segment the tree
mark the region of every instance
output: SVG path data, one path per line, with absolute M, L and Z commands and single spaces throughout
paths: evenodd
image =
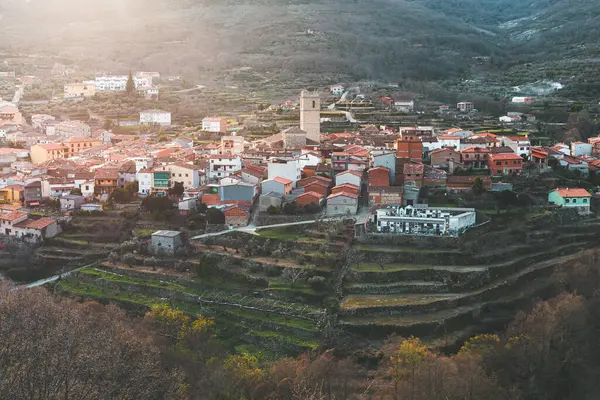
M 295 201 L 293 201 L 291 202 L 285 203 L 282 208 L 283 213 L 291 215 L 297 213 L 298 209 L 297 205 Z
M 174 187 L 169 188 L 168 193 L 169 191 L 169 195 L 180 197 L 182 196 L 185 190 L 182 182 L 175 182 L 173 186 Z
M 381 269 L 384 270 L 385 265 L 392 263 L 395 259 L 390 255 L 384 252 L 378 252 L 374 258 L 375 263 L 380 266 Z
M 215 208 L 209 208 L 206 213 L 206 219 L 208 223 L 213 224 L 224 224 L 225 222 L 225 215 L 219 210 Z
M 126 86 L 126 93 L 129 95 L 133 93 L 135 89 L 135 85 L 134 80 L 132 74 L 132 73 L 130 70 Z
M 144 209 L 152 213 L 163 213 L 172 209 L 173 207 L 173 203 L 168 197 L 164 197 L 152 195 L 150 195 L 143 200 L 141 206 Z
M 281 275 L 282 279 L 288 282 L 293 286 L 299 281 L 305 279 L 306 277 L 306 272 L 301 268 L 285 268 Z
M 94 302 L 80 303 L 74 300 L 53 298 L 45 289 L 16 290 L 4 285 L 0 290 L 0 351 L 3 355 L 0 359 L 0 398 L 17 400 L 26 399 L 111 399 L 168 398 L 183 399 L 185 386 L 178 368 L 167 369 L 158 349 L 147 332 L 137 329 L 124 313 L 115 307 L 106 307 Z
M 390 361 L 389 374 L 394 384 L 394 399 L 400 399 L 399 395 L 402 383 L 410 379 L 410 391 L 411 395 L 409 398 L 414 399 L 415 395 L 415 376 L 417 368 L 422 361 L 427 357 L 431 356 L 426 346 L 418 339 L 414 337 L 410 337 L 409 339 L 403 340 L 390 357 Z
M 480 195 L 484 193 L 485 191 L 485 189 L 483 181 L 480 177 L 477 177 L 474 181 L 472 187 L 472 192 L 477 195 Z
M 126 264 L 131 268 L 133 264 L 137 263 L 136 262 L 136 258 L 134 254 L 130 253 L 127 253 L 122 256 L 122 262 Z
M 506 190 L 499 192 L 497 195 L 497 200 L 500 208 L 505 210 L 509 208 L 518 204 L 517 194 L 515 192 L 507 190 Z

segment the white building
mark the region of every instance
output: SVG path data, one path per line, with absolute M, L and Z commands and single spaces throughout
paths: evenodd
M 87 197 L 93 196 L 95 193 L 95 182 L 96 181 L 92 180 L 90 181 L 86 181 L 82 182 L 79 186 L 80 190 L 81 190 L 82 196 Z
M 300 162 L 296 159 L 272 158 L 268 163 L 268 179 L 273 179 L 277 177 L 281 177 L 292 181 L 292 187 L 296 188 L 297 181 L 301 179 L 301 171 Z
M 226 133 L 227 129 L 227 124 L 226 119 L 217 117 L 207 117 L 202 120 L 202 130 L 215 133 Z
M 395 101 L 394 103 L 394 107 L 397 111 L 404 112 L 412 112 L 414 111 L 414 107 L 415 105 L 414 100 L 405 100 L 403 101 Z
M 136 173 L 136 177 L 138 184 L 139 189 L 138 190 L 139 195 L 147 195 L 152 192 L 153 180 L 153 171 L 148 168 L 142 168 Z
M 302 169 L 307 166 L 317 166 L 318 164 L 323 162 L 323 160 L 321 156 L 317 153 L 311 151 L 303 150 L 303 152 L 299 157 L 298 155 L 298 159 L 300 163 L 300 168 Z
M 530 141 L 527 136 L 512 136 L 510 137 L 503 137 L 501 140 L 502 145 L 506 146 L 511 148 L 515 154 L 517 154 L 522 157 L 529 161 L 531 154 L 531 145 Z
M 425 205 L 409 206 L 404 207 L 394 206 L 382 209 L 378 209 L 373 216 L 376 227 L 377 233 L 403 234 L 414 235 L 446 235 L 455 236 L 460 234 L 476 223 L 476 213 L 475 209 L 469 208 L 430 208 Z
M 335 84 L 337 85 L 332 85 L 330 88 L 331 93 L 336 96 L 342 95 L 343 94 L 345 89 L 343 85 L 341 84 Z
M 457 110 L 463 112 L 468 112 L 473 110 L 474 108 L 474 104 L 471 102 L 460 102 L 458 103 L 457 104 Z
M 593 146 L 591 143 L 587 143 L 581 142 L 577 141 L 579 142 L 572 142 L 571 145 L 571 156 L 576 157 L 585 156 L 589 156 L 592 154 Z
M 512 103 L 533 103 L 535 100 L 535 98 L 533 97 L 513 97 L 512 99 Z
M 211 155 L 208 172 L 208 180 L 211 182 L 218 181 L 223 178 L 225 178 L 238 171 L 242 170 L 242 161 L 240 157 L 236 155 L 227 155 Z
M 440 148 L 449 147 L 451 147 L 457 150 L 461 149 L 460 148 L 460 142 L 461 138 L 460 136 L 450 135 L 441 135 L 437 137 L 439 144 Z
M 352 171 L 348 170 L 337 174 L 335 177 L 335 183 L 337 187 L 344 184 L 351 184 L 357 186 L 360 190 L 362 183 L 362 173 L 356 171 Z
M 97 91 L 125 91 L 126 89 L 127 82 L 129 78 L 127 75 L 120 75 L 116 76 L 104 76 L 96 77 L 94 81 L 86 82 L 95 85 Z M 133 78 L 135 88 L 145 87 L 152 86 L 152 76 L 137 76 Z
M 171 113 L 166 111 L 158 110 L 148 110 L 140 112 L 140 125 L 150 125 L 171 126 Z

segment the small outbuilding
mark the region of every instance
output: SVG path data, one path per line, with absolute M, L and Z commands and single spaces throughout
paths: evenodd
M 168 255 L 173 256 L 180 250 L 184 248 L 182 233 L 178 231 L 162 230 L 154 232 L 151 236 L 151 253 L 158 255 Z

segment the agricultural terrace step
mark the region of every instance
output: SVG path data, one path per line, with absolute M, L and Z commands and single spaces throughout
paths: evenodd
M 412 264 L 391 264 L 385 265 L 383 270 L 380 265 L 373 263 L 364 263 L 353 267 L 354 270 L 365 276 L 375 276 L 378 274 L 389 274 L 400 271 L 420 271 L 425 270 L 444 271 L 458 273 L 466 273 L 487 271 L 488 269 L 492 269 L 505 267 L 528 260 L 533 260 L 541 258 L 547 255 L 557 253 L 563 250 L 594 244 L 588 241 L 556 246 L 549 250 L 522 255 L 514 258 L 510 258 L 504 262 L 481 265 L 474 265 L 470 266 L 462 265 L 434 265 Z
M 286 310 L 283 314 L 308 319 L 312 319 L 308 315 L 321 313 L 322 309 L 306 305 L 253 297 L 250 292 L 257 291 L 251 287 L 245 297 L 241 290 L 235 289 L 231 292 L 214 288 L 198 287 L 198 283 L 185 279 L 160 279 L 156 276 L 152 276 L 147 280 L 140 278 L 112 273 L 94 268 L 80 270 L 68 279 L 75 281 L 83 281 L 87 284 L 96 284 L 102 293 L 117 290 L 121 293 L 140 294 L 147 296 L 162 298 L 178 297 L 181 302 L 201 303 L 205 305 L 222 305 L 253 304 L 239 308 L 261 311 L 261 307 L 268 308 L 269 312 L 277 313 L 277 310 Z M 111 283 L 107 287 L 105 283 Z
M 426 253 L 453 254 L 463 254 L 460 250 L 437 249 L 433 249 L 413 247 L 395 247 L 382 245 L 360 244 L 356 247 L 359 251 L 380 253 L 378 252 L 391 253 L 401 253 L 405 252 Z
M 511 319 L 517 309 L 541 295 L 545 297 L 553 294 L 548 289 L 551 285 L 545 280 L 541 280 L 518 293 L 501 296 L 495 299 L 460 306 L 448 309 L 413 315 L 376 315 L 366 316 L 342 315 L 339 322 L 341 327 L 355 332 L 365 334 L 371 337 L 384 338 L 393 333 L 402 335 L 433 336 L 445 335 L 446 333 L 463 329 L 468 326 L 480 323 L 494 316 L 500 316 L 506 321 Z
M 548 268 L 567 261 L 575 259 L 580 256 L 578 253 L 551 259 L 531 265 L 504 279 L 500 279 L 477 290 L 460 294 L 438 294 L 420 295 L 414 294 L 401 296 L 397 295 L 347 296 L 342 303 L 342 313 L 352 313 L 360 311 L 360 315 L 371 313 L 389 314 L 394 313 L 413 314 L 425 312 L 433 312 L 443 309 L 458 307 L 473 302 L 479 302 L 492 296 L 494 292 L 509 289 L 519 283 L 530 283 L 532 279 L 524 279 L 537 276 L 541 273 L 546 273 Z
M 358 283 L 346 285 L 345 290 L 350 294 L 390 294 L 413 293 L 432 293 L 449 292 L 449 286 L 443 282 L 437 281 L 412 281 L 408 281 L 376 284 L 372 283 Z

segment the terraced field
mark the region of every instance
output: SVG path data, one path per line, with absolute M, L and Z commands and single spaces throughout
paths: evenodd
M 326 320 L 325 299 L 330 296 L 326 283 L 332 276 L 332 260 L 338 258 L 343 243 L 350 235 L 326 236 L 320 231 L 301 228 L 306 232 L 282 229 L 263 230 L 257 235 L 235 232 L 220 236 L 202 243 L 196 243 L 196 253 L 186 259 L 190 266 L 186 272 L 177 272 L 170 267 L 154 268 L 137 263 L 133 267 L 105 263 L 93 268 L 84 268 L 56 284 L 56 290 L 67 295 L 75 295 L 104 302 L 114 302 L 140 316 L 156 303 L 167 303 L 190 314 L 216 317 L 219 339 L 228 346 L 245 352 L 260 353 L 268 357 L 291 356 L 316 348 L 321 340 L 321 329 Z M 66 236 L 67 240 L 84 240 L 78 236 Z M 162 259 L 165 265 L 176 260 Z
M 320 335 L 318 325 L 323 313 L 320 308 L 298 303 L 273 300 L 265 295 L 268 289 L 232 281 L 213 281 L 190 276 L 180 277 L 168 276 L 126 268 L 105 265 L 94 268 L 84 268 L 56 285 L 58 291 L 104 302 L 115 302 L 123 307 L 141 315 L 154 304 L 165 302 L 192 315 L 212 316 L 216 318 L 219 338 L 232 347 L 243 346 L 245 351 L 266 352 L 274 357 L 299 353 L 317 347 Z
M 448 348 L 474 334 L 500 329 L 517 311 L 539 297 L 547 297 L 553 293 L 549 278 L 555 267 L 580 257 L 581 251 L 600 245 L 600 219 L 578 220 L 554 226 L 543 216 L 514 224 L 500 224 L 485 231 L 471 232 L 458 240 L 408 240 L 400 244 L 356 243 L 352 247 L 358 257 L 351 261 L 346 251 L 353 235 L 351 226 L 339 226 L 331 231 L 328 225 L 318 225 L 258 230 L 256 235 L 233 232 L 195 243 L 195 252 L 187 258 L 189 266 L 185 272 L 175 270 L 176 259 L 162 259 L 157 267 L 142 266 L 146 260 L 140 254 L 135 266 L 106 264 L 82 270 L 57 284 L 56 289 L 60 292 L 119 304 L 134 313 L 142 314 L 154 303 L 167 303 L 191 314 L 216 317 L 219 338 L 231 348 L 275 357 L 295 355 L 319 346 L 325 324 L 336 323 L 338 328 L 369 340 L 381 340 L 393 333 L 423 337 L 430 345 Z M 45 251 L 48 256 L 59 257 L 67 245 L 74 252 L 82 250 L 93 257 L 107 250 L 80 231 L 65 235 Z
M 553 229 L 538 228 L 535 221 L 527 221 L 520 227 L 492 233 L 495 237 L 490 241 L 485 238 L 467 239 L 459 249 L 442 248 L 420 248 L 415 245 L 397 245 L 387 249 L 380 245 L 358 245 L 363 262 L 354 266 L 345 283 L 339 316 L 340 326 L 352 332 L 374 339 L 382 339 L 392 333 L 425 337 L 432 343 L 448 345 L 478 332 L 499 326 L 511 319 L 518 308 L 539 296 L 544 298 L 552 289 L 548 279 L 555 267 L 578 257 L 580 251 L 600 245 L 600 219 L 591 219 L 573 222 Z M 387 263 L 376 262 L 383 251 L 387 254 Z

